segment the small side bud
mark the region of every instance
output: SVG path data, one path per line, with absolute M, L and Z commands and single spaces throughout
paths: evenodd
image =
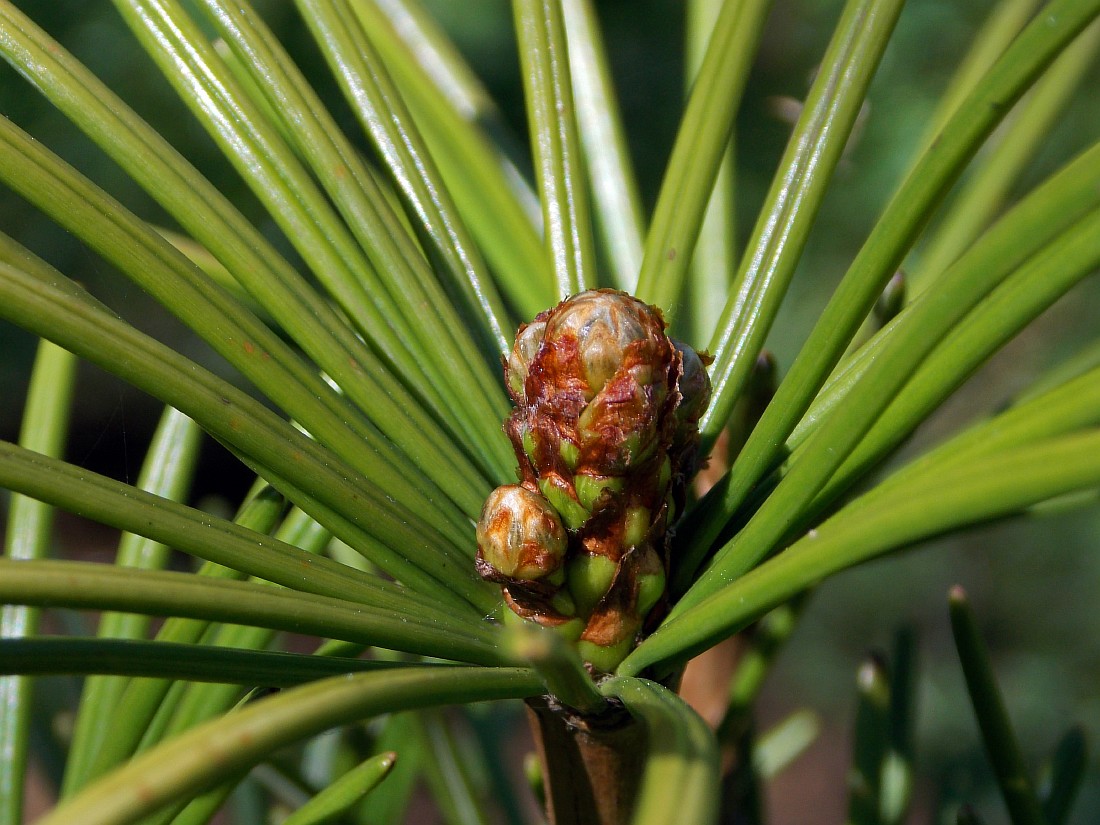
M 623 537 L 622 541 L 624 548 L 630 548 L 641 544 L 645 539 L 650 527 L 650 521 L 651 515 L 650 510 L 644 507 L 634 506 L 626 509 Z
M 567 547 L 566 533 L 558 514 L 542 496 L 518 485 L 506 485 L 497 488 L 491 493 L 484 506 L 476 530 L 480 573 L 487 578 L 507 578 L 531 581 L 539 580 L 551 575 L 561 566 Z
M 523 326 L 517 334 L 513 350 L 505 366 L 506 383 L 515 403 L 523 403 L 525 396 L 525 384 L 531 363 L 535 358 L 542 343 L 545 331 L 545 321 L 538 320 Z
M 583 614 L 589 614 L 601 599 L 606 595 L 614 580 L 619 566 L 606 556 L 582 553 L 569 563 L 567 577 L 568 586 L 578 610 Z
M 569 483 L 558 474 L 551 473 L 538 480 L 539 488 L 545 498 L 555 509 L 569 529 L 575 530 L 582 526 L 590 514 L 578 500 Z
M 605 490 L 617 492 L 622 490 L 624 483 L 622 479 L 614 476 L 599 476 L 579 475 L 574 478 L 574 484 L 580 502 L 590 513 Z
M 676 386 L 682 396 L 676 411 L 676 417 L 681 426 L 695 424 L 705 409 L 710 397 L 711 385 L 704 360 L 694 348 L 672 338 L 672 343 L 681 356 L 682 370 Z

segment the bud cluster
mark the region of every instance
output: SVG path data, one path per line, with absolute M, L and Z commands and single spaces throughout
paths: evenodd
M 479 574 L 502 585 L 507 606 L 522 618 L 557 628 L 577 641 L 582 657 L 596 670 L 612 670 L 633 646 L 639 634 L 665 610 L 668 560 L 667 528 L 682 509 L 685 486 L 695 470 L 699 418 L 709 398 L 710 387 L 704 360 L 692 349 L 667 337 L 660 311 L 624 293 L 611 290 L 594 290 L 574 296 L 521 327 L 504 370 L 508 389 L 516 405 L 505 426 L 519 462 L 519 484 L 499 487 L 485 503 L 477 529 Z

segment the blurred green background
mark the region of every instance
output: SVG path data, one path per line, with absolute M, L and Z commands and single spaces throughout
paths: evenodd
M 803 705 L 815 709 L 824 721 L 822 738 L 777 783 L 769 797 L 774 823 L 842 822 L 856 668 L 868 649 L 887 647 L 896 627 L 911 624 L 920 638 L 919 785 L 914 822 L 932 822 L 961 798 L 977 803 L 988 822 L 1005 822 L 968 708 L 947 625 L 946 592 L 954 582 L 965 585 L 984 624 L 1008 704 L 1033 765 L 1038 763 L 1069 724 L 1082 723 L 1100 748 L 1100 508 L 1093 506 L 980 529 L 842 575 L 821 587 L 769 683 L 761 712 L 764 726 Z M 904 14 L 872 89 L 865 128 L 837 177 L 769 346 L 786 366 L 904 170 L 944 87 L 991 3 L 986 0 L 913 0 Z M 110 3 L 81 0 L 25 0 L 16 2 L 164 133 L 197 166 L 220 184 L 293 260 L 277 231 L 121 24 Z M 676 0 L 600 0 L 597 5 L 605 30 L 642 192 L 652 205 L 682 106 L 683 3 Z M 776 2 L 740 115 L 737 136 L 740 232 L 747 234 L 790 129 L 772 113 L 774 98 L 802 96 L 839 13 L 839 0 Z M 1089 281 L 1045 315 L 946 404 L 907 449 L 911 453 L 1003 403 L 1051 365 L 1097 336 L 1100 287 Z M 0 195 L 0 226 L 146 330 L 213 368 L 224 371 L 205 348 L 105 264 L 14 196 Z M 159 405 L 89 367 L 83 369 L 68 459 L 116 477 L 133 481 Z M 523 109 L 509 6 L 505 0 L 429 0 L 428 4 L 481 75 L 518 134 L 523 134 Z M 154 222 L 172 225 L 154 203 L 7 68 L 0 72 L 0 110 L 130 206 Z M 1095 65 L 1016 191 L 1023 192 L 1100 135 L 1100 72 Z M 0 437 L 15 439 L 22 396 L 35 342 L 17 329 L 0 324 Z M 208 447 L 194 502 L 232 501 L 248 483 L 248 474 L 214 446 Z M 289 3 L 257 2 L 323 90 L 333 90 Z M 1094 757 L 1073 823 L 1100 822 L 1100 772 Z M 74 548 L 99 533 L 69 534 Z

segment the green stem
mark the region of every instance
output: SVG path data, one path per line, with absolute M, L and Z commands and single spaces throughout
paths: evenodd
M 884 762 L 889 748 L 890 728 L 890 685 L 884 664 L 872 656 L 860 666 L 857 679 L 859 697 L 855 727 L 855 741 L 851 768 L 848 778 L 849 790 L 848 825 L 880 825 L 880 808 Z
M 315 491 L 325 508 L 343 514 L 358 529 L 351 535 L 336 525 L 334 531 L 397 578 L 468 611 L 452 588 L 461 581 L 473 602 L 483 602 L 473 610 L 480 615 L 493 597 L 468 566 L 454 560 L 442 573 L 443 564 L 435 564 L 449 543 L 429 529 L 391 497 L 341 462 L 337 457 L 246 394 L 210 374 L 166 346 L 157 343 L 122 322 L 73 283 L 57 275 L 46 281 L 0 264 L 0 314 L 64 343 L 68 348 L 115 373 L 196 419 L 212 434 L 277 471 L 276 478 L 291 478 Z M 25 476 L 18 484 L 38 484 L 45 499 L 57 494 L 57 484 L 24 455 L 20 460 Z M 88 494 L 71 471 L 62 471 L 75 479 L 69 491 L 86 500 Z M 103 487 L 128 496 L 116 483 L 87 474 Z M 108 523 L 114 523 L 114 508 L 103 511 Z M 139 493 L 133 500 L 148 500 Z M 318 473 L 328 478 L 321 482 Z
M 1100 25 L 1093 23 L 1056 61 L 1015 108 L 1002 129 L 992 140 L 993 145 L 977 159 L 968 180 L 939 220 L 936 230 L 920 250 L 917 268 L 909 270 L 909 300 L 919 294 L 968 248 L 1003 206 L 1011 188 L 1037 152 L 1044 146 L 1056 120 L 1093 63 L 1100 40 Z
M 632 825 L 664 825 L 671 822 L 691 822 L 700 825 L 716 825 L 718 811 L 719 757 L 716 739 L 706 723 L 678 696 L 657 683 L 638 678 L 612 677 L 601 684 L 601 693 L 620 699 L 627 709 L 644 727 L 647 741 L 644 770 L 631 821 Z
M 983 258 L 992 258 L 994 274 L 999 272 L 997 261 L 1016 246 L 1017 240 L 1000 231 L 958 265 L 955 276 L 941 288 L 926 293 L 899 318 L 895 330 L 905 327 L 905 332 L 892 335 L 847 392 L 846 403 L 824 418 L 790 459 L 789 467 L 779 484 L 737 537 L 719 550 L 712 564 L 676 608 L 681 611 L 781 546 L 783 535 L 806 527 L 865 471 L 895 446 L 984 359 L 1100 263 L 1100 209 L 1079 221 L 1038 251 L 990 295 L 984 287 Z
M 472 517 L 476 517 L 485 489 L 480 474 L 454 446 L 454 433 L 423 410 L 423 403 L 399 382 L 341 314 L 263 236 L 218 189 L 119 98 L 58 44 L 6 1 L 0 3 L 0 52 L 52 103 L 123 168 L 236 278 L 236 292 L 243 287 L 363 412 L 357 412 L 313 375 L 311 389 L 317 400 L 333 406 L 354 435 L 341 450 L 347 459 L 379 481 L 393 476 L 398 491 L 402 475 L 409 478 L 413 489 L 439 486 Z M 311 423 L 311 433 L 321 430 L 301 406 L 291 412 L 297 420 Z M 263 339 L 241 335 L 263 351 Z M 437 501 L 432 509 L 444 515 L 443 501 Z M 284 393 L 294 382 L 283 379 L 280 383 Z M 324 269 L 320 275 L 329 276 L 336 270 Z M 277 362 L 280 353 L 267 351 Z
M 704 455 L 727 422 L 749 376 L 787 290 L 814 221 L 843 152 L 902 7 L 902 0 L 850 0 L 846 5 L 779 167 L 746 249 L 710 347 L 716 358 L 710 370 L 713 391 L 711 403 L 700 422 Z
M 597 714 L 606 709 L 607 700 L 601 695 L 574 648 L 559 633 L 528 622 L 507 629 L 506 648 L 517 660 L 528 660 L 545 682 L 549 694 L 567 706 L 582 714 Z
M 422 233 L 443 262 L 446 281 L 456 306 L 464 306 L 466 315 L 483 330 L 494 360 L 509 352 L 512 330 L 483 258 L 460 217 L 428 149 L 394 83 L 347 0 L 325 3 L 314 0 L 295 0 L 342 87 L 344 93 L 383 160 L 390 166 L 391 175 L 418 220 Z M 443 329 L 462 344 L 464 330 L 452 328 L 460 313 L 450 310 L 429 274 L 422 287 L 433 299 L 432 310 L 442 315 Z
M 686 338 L 700 347 L 714 337 L 737 267 L 737 256 L 735 179 L 736 173 L 735 128 L 725 149 L 706 208 L 692 259 L 687 292 L 688 310 L 683 319 L 690 333 Z M 686 7 L 685 81 L 689 95 L 701 66 L 720 12 L 724 4 L 723 0 L 689 0 Z
M 1048 825 L 1063 825 L 1068 819 L 1074 799 L 1079 791 L 1087 769 L 1089 755 L 1084 729 L 1080 726 L 1074 726 L 1067 731 L 1058 743 L 1053 754 L 1041 773 L 1037 789 L 1042 811 Z
M 491 819 L 488 812 L 487 800 L 475 781 L 469 764 L 459 740 L 449 726 L 447 716 L 438 711 L 426 711 L 415 714 L 418 730 L 420 745 L 429 757 L 426 761 L 424 773 L 429 789 L 446 822 L 450 825 L 490 825 Z
M 479 618 L 467 611 L 451 614 L 429 596 L 392 584 L 372 575 L 307 552 L 257 532 L 70 465 L 0 442 L 0 484 L 117 528 L 143 534 L 195 556 L 296 590 L 376 604 L 384 599 L 437 616 L 453 616 L 455 621 L 477 622 Z
M 99 730 L 94 740 L 86 743 L 87 753 L 81 754 L 79 761 L 67 767 L 63 787 L 63 796 L 70 796 L 89 782 L 130 758 L 141 742 L 154 728 L 161 729 L 155 722 L 166 716 L 172 705 L 183 693 L 184 685 L 165 678 L 144 678 L 140 679 L 117 679 L 121 694 L 112 708 L 99 719 Z M 270 533 L 284 513 L 286 502 L 276 491 L 262 482 L 258 482 L 237 511 L 234 523 L 263 535 Z M 173 644 L 187 644 L 210 643 L 205 637 L 210 621 L 169 617 L 156 631 L 156 642 Z M 228 567 L 207 561 L 197 572 L 200 581 L 209 578 L 242 581 L 246 575 Z
M 494 456 L 486 472 L 499 479 L 510 470 L 511 452 L 492 421 L 508 412 L 506 397 L 494 368 L 507 342 L 496 316 L 489 331 L 484 312 L 499 312 L 476 300 L 465 315 L 453 304 L 358 153 L 273 34 L 253 12 L 222 0 L 202 0 L 200 7 L 247 68 L 269 105 L 280 113 L 295 150 L 304 157 L 350 232 L 376 269 L 375 302 L 388 295 L 384 317 L 390 327 L 403 331 L 416 369 L 424 374 L 445 405 L 437 410 L 441 419 L 454 418 L 479 448 L 473 456 Z M 434 169 L 397 94 L 366 40 L 350 10 L 341 3 L 329 3 L 319 8 L 303 0 L 305 14 L 345 87 L 352 103 L 383 157 L 394 167 L 393 175 L 429 235 L 428 250 L 438 250 L 447 271 L 457 280 L 473 279 L 486 300 L 491 286 L 445 195 L 433 195 L 441 189 L 434 179 Z M 410 365 L 394 362 L 390 368 L 399 378 L 409 374 Z M 479 350 L 473 331 L 485 330 L 488 351 Z M 462 386 L 477 387 L 479 392 L 460 392 Z M 402 183 L 423 177 L 422 183 Z M 374 335 L 374 326 L 362 332 Z M 339 59 L 347 55 L 353 64 Z

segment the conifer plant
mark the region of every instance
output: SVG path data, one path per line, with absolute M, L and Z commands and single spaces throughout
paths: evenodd
M 57 794 L 40 825 L 210 822 L 222 808 L 235 823 L 403 823 L 416 792 L 431 797 L 442 821 L 620 825 L 765 821 L 750 710 L 766 671 L 817 583 L 857 564 L 981 522 L 1026 517 L 1041 502 L 1088 503 L 1100 485 L 1100 350 L 1095 340 L 1000 409 L 904 463 L 887 459 L 988 358 L 1100 266 L 1100 146 L 1095 135 L 1045 179 L 1009 198 L 1067 100 L 1095 66 L 1100 0 L 1000 0 L 976 34 L 905 172 L 789 363 L 777 364 L 764 348 L 837 170 L 867 109 L 869 87 L 902 10 L 902 0 L 845 0 L 759 212 L 736 233 L 734 124 L 772 3 L 767 0 L 687 0 L 687 99 L 652 211 L 642 207 L 593 0 L 512 1 L 529 136 L 525 155 L 483 86 L 418 0 L 293 0 L 294 26 L 272 29 L 267 5 L 240 0 L 113 0 L 114 10 L 174 91 L 180 114 L 199 123 L 251 194 L 236 204 L 229 182 L 209 178 L 41 27 L 42 3 L 0 0 L 0 56 L 159 205 L 155 217 L 136 213 L 9 118 L 0 118 L 0 182 L 40 220 L 56 223 L 177 319 L 211 354 L 202 364 L 144 331 L 141 322 L 9 235 L 0 234 L 0 320 L 41 340 L 25 400 L 18 443 L 0 441 L 0 487 L 8 491 L 0 600 L 0 825 L 20 825 L 32 771 Z M 1087 757 L 1080 732 L 1067 733 L 1040 785 L 1029 774 L 964 591 L 948 598 L 957 647 L 984 743 L 1013 825 L 1067 823 Z M 911 645 L 903 636 L 889 664 L 873 657 L 859 669 L 859 707 L 848 793 L 852 825 L 903 822 L 913 787 Z M 63 461 L 77 362 L 90 362 L 164 403 L 164 413 L 133 485 Z M 232 519 L 187 506 L 199 450 L 213 440 L 256 476 Z M 707 723 L 677 692 L 694 657 L 737 635 L 741 652 L 718 724 Z M 55 507 L 120 531 L 115 564 L 52 558 Z M 34 678 L 50 674 L 83 677 L 70 728 L 59 735 L 34 714 Z M 527 724 L 535 739 L 528 788 L 501 754 Z M 45 607 L 87 612 L 86 635 L 59 635 Z M 31 742 L 57 735 L 59 758 L 30 760 Z M 320 59 L 295 63 L 290 37 L 309 37 Z

